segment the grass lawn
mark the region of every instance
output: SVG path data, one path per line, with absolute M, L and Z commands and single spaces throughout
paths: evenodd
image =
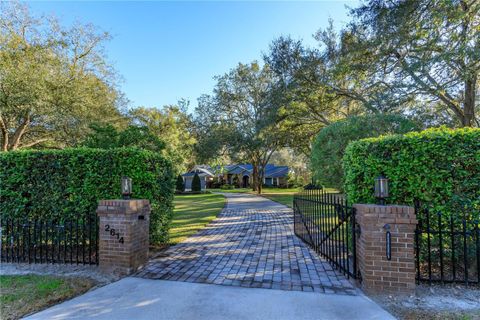
M 293 195 L 301 190 L 299 189 L 301 188 L 266 188 L 262 189 L 262 196 L 263 196 L 274 201 L 285 205 L 289 207 L 293 207 Z
M 42 310 L 52 305 L 71 298 L 85 292 L 95 284 L 93 280 L 83 278 L 61 277 L 46 275 L 2 275 L 0 278 L 0 311 L 1 319 L 18 319 L 23 316 L 33 312 Z
M 195 233 L 206 225 L 216 217 L 220 213 L 224 206 L 225 202 L 224 196 L 217 194 L 194 194 L 192 195 L 175 195 L 174 202 L 174 215 L 171 227 L 169 232 L 170 236 L 170 240 L 169 244 L 176 244 L 184 240 Z

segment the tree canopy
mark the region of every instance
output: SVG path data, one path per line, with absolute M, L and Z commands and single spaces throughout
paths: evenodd
M 74 145 L 83 138 L 92 122 L 117 122 L 121 116 L 119 110 L 124 100 L 115 86 L 116 80 L 115 73 L 107 61 L 103 51 L 102 44 L 109 39 L 109 34 L 99 31 L 91 25 L 76 24 L 68 28 L 63 27 L 53 18 L 38 18 L 31 15 L 25 5 L 15 2 L 8 3 L 2 2 L 0 13 L 0 134 L 1 150 L 5 151 L 42 145 L 48 147 L 62 147 Z
M 342 159 L 346 148 L 349 143 L 360 139 L 379 136 L 389 134 L 400 134 L 407 133 L 412 131 L 421 130 L 421 125 L 400 115 L 390 114 L 378 114 L 376 115 L 359 116 L 351 117 L 335 122 L 324 128 L 317 136 L 313 144 L 311 158 L 311 162 L 313 177 L 316 183 L 342 190 L 344 182 L 343 177 Z
M 193 156 L 194 152 L 195 139 L 193 131 L 194 130 L 191 117 L 187 113 L 185 101 L 181 101 L 176 105 L 169 105 L 162 108 L 150 108 L 140 107 L 129 110 L 128 116 L 131 122 L 135 125 L 148 128 L 149 132 L 165 142 L 165 149 L 162 151 L 166 157 L 172 161 L 176 172 L 182 172 L 192 165 L 194 162 Z
M 218 155 L 223 149 L 235 161 L 245 161 L 253 164 L 253 189 L 261 192 L 264 169 L 274 151 L 281 147 L 281 138 L 276 129 L 279 118 L 278 106 L 272 93 L 273 75 L 268 65 L 260 66 L 256 61 L 249 64 L 241 64 L 227 73 L 216 78 L 217 82 L 212 96 L 203 96 L 196 111 L 195 123 L 199 126 L 199 134 L 210 147 L 207 151 L 212 151 L 212 155 Z
M 103 47 L 110 36 L 92 25 L 77 23 L 65 28 L 55 18 L 32 16 L 26 5 L 15 2 L 0 2 L 0 137 L 1 152 L 26 148 L 64 148 L 70 146 L 90 146 L 102 148 L 133 146 L 160 152 L 171 160 L 177 174 L 197 163 L 208 163 L 220 167 L 229 161 L 253 163 L 253 188 L 261 193 L 263 169 L 270 160 L 285 161 L 306 181 L 309 177 L 304 173 L 310 158 L 318 179 L 324 181 L 318 170 L 332 169 L 332 173 L 338 174 L 337 158 L 329 158 L 325 154 L 339 155 L 349 140 L 390 132 L 399 132 L 390 127 L 393 117 L 408 118 L 424 127 L 444 125 L 451 127 L 479 126 L 480 96 L 480 2 L 464 0 L 368 0 L 350 11 L 351 21 L 339 31 L 331 24 L 313 34 L 318 45 L 312 47 L 299 40 L 284 36 L 274 39 L 260 62 L 241 63 L 217 78 L 212 94 L 200 96 L 194 115 L 189 114 L 187 101 L 161 107 L 131 107 L 118 88 L 119 78 L 109 62 Z M 317 152 L 311 157 L 312 145 L 316 138 L 315 150 L 325 150 L 319 158 Z
M 407 1 L 401 0 L 391 1 L 381 0 L 371 0 L 352 11 L 353 21 L 348 29 L 356 38 L 352 56 L 368 57 L 371 63 L 362 67 L 356 66 L 355 70 L 366 68 L 372 76 L 370 82 L 377 83 L 382 79 L 385 83 L 386 92 L 391 96 L 400 99 L 410 97 L 418 103 L 422 101 L 444 108 L 460 126 L 478 126 L 478 97 L 480 62 L 480 3 L 476 1 L 454 1 L 432 0 Z
M 476 1 L 449 1 L 435 0 L 403 1 L 369 0 L 351 12 L 352 21 L 337 33 L 332 24 L 327 29 L 318 31 L 315 35 L 319 47 L 308 47 L 300 41 L 284 36 L 274 40 L 264 58 L 276 76 L 275 88 L 281 98 L 282 129 L 289 133 L 292 149 L 309 155 L 311 140 L 326 126 L 341 119 L 364 114 L 397 113 L 416 118 L 428 126 L 436 126 L 444 124 L 451 126 L 478 126 L 480 49 L 480 3 Z

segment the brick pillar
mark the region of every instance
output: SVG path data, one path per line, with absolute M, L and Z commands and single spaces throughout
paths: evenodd
M 413 294 L 415 289 L 415 263 L 414 242 L 415 230 L 417 222 L 414 208 L 406 206 L 387 206 L 364 204 L 355 204 L 356 214 L 356 220 L 360 227 L 360 235 L 357 239 L 357 255 L 358 269 L 361 274 L 361 287 L 365 292 L 373 294 L 393 293 L 402 294 Z M 389 229 L 391 236 L 391 259 L 387 260 L 386 239 L 386 233 Z
M 139 267 L 146 263 L 148 259 L 149 235 L 150 205 L 148 200 L 101 200 L 96 211 L 99 217 L 100 224 L 99 229 L 99 265 L 102 270 L 121 275 L 125 275 L 135 271 Z

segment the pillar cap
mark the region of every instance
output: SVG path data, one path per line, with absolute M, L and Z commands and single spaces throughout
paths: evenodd
M 357 211 L 356 219 L 373 220 L 381 220 L 386 221 L 387 219 L 389 223 L 402 224 L 412 224 L 416 225 L 418 221 L 417 222 L 415 211 L 413 207 L 402 205 L 387 205 L 365 204 L 354 204 L 353 206 Z M 358 212 L 362 212 L 359 216 Z
M 98 204 L 97 211 L 96 209 L 97 214 L 122 213 L 127 214 L 132 213 L 136 213 L 140 210 L 146 208 L 150 208 L 150 204 L 149 200 L 143 199 L 131 199 L 127 200 L 119 199 L 113 199 L 111 200 L 100 200 Z

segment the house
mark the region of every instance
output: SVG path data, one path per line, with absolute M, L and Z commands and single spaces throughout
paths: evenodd
M 196 166 L 191 170 L 183 175 L 186 191 L 191 190 L 191 183 L 196 172 L 199 176 L 203 190 L 207 188 L 218 187 L 222 185 L 227 184 L 237 187 L 241 187 L 245 188 L 250 187 L 253 177 L 253 165 L 249 164 L 230 164 L 232 165 L 218 166 L 213 168 L 203 165 Z M 269 186 L 286 187 L 288 184 L 288 180 L 289 166 L 277 166 L 273 164 L 267 164 L 265 167 L 265 172 L 263 180 L 263 185 L 269 187 Z
M 201 189 L 204 190 L 206 189 L 208 185 L 212 182 L 215 176 L 210 170 L 212 170 L 207 166 L 196 166 L 186 173 L 182 174 L 183 180 L 184 180 L 185 188 L 186 191 L 191 191 L 192 184 L 193 178 L 195 174 L 198 174 L 201 184 Z

